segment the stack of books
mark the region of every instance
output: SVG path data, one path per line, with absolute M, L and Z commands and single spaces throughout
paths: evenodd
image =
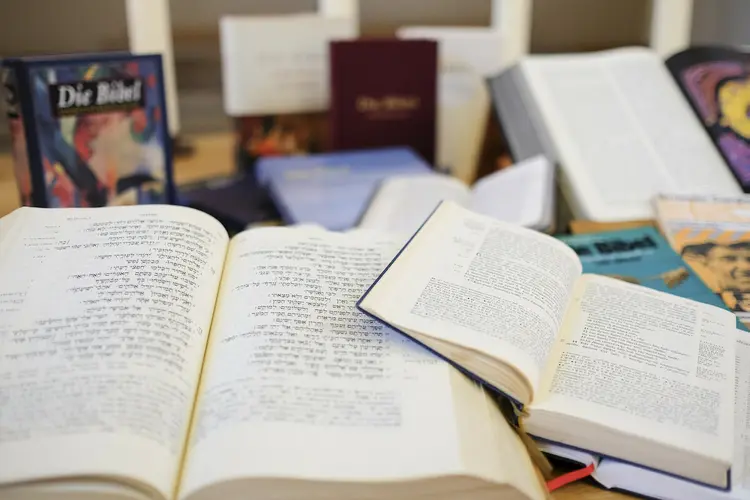
M 532 56 L 476 85 L 498 61 L 480 53 L 454 76 L 456 54 L 496 39 L 494 34 L 422 29 L 405 30 L 401 39 L 360 40 L 350 20 L 303 15 L 268 18 L 229 17 L 220 21 L 226 112 L 237 120 L 241 175 L 186 187 L 180 197 L 174 186 L 160 56 L 120 54 L 4 60 L 3 65 L 22 207 L 0 220 L 0 498 L 204 499 L 253 497 L 287 499 L 546 498 L 550 491 L 587 475 L 603 487 L 668 500 L 750 498 L 750 336 L 750 185 L 747 73 L 749 55 L 728 49 L 693 48 L 663 61 L 646 48 L 625 48 L 600 53 Z M 515 163 L 477 180 L 473 178 L 490 100 Z M 605 224 L 653 220 L 643 227 L 568 236 L 558 208 L 563 203 L 578 220 Z M 574 474 L 555 478 L 548 458 L 581 464 Z M 289 227 L 243 227 L 276 218 Z

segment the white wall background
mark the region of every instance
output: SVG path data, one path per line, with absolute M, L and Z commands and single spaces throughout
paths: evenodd
M 265 14 L 315 11 L 316 0 L 170 0 L 181 109 L 184 129 L 188 132 L 227 127 L 227 123 L 221 112 L 218 19 L 222 14 Z M 0 56 L 123 49 L 127 48 L 124 0 L 0 0 Z M 592 50 L 631 44 L 647 43 L 649 0 L 534 0 L 532 51 L 541 52 Z M 489 25 L 491 0 L 360 0 L 361 32 L 365 35 L 390 35 L 400 26 L 410 24 L 445 25 Z M 750 0 L 695 0 L 693 39 L 697 43 L 750 44 Z M 6 128 L 0 127 L 0 136 Z
M 125 46 L 124 6 L 122 0 L 0 0 L 0 56 L 33 53 L 78 51 Z M 642 41 L 646 23 L 647 0 L 535 0 L 533 46 L 539 50 L 570 50 L 601 47 Z M 490 0 L 360 0 L 362 31 L 366 34 L 387 34 L 403 24 L 425 24 L 488 25 L 490 16 Z M 171 15 L 176 34 L 217 32 L 217 20 L 221 14 L 243 14 L 284 13 L 315 10 L 316 0 L 171 0 Z

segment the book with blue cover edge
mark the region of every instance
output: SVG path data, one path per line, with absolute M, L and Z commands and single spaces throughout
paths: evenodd
M 406 337 L 448 363 L 470 379 L 486 388 L 496 395 L 510 402 L 520 412 L 515 412 L 514 418 L 508 423 L 519 428 L 518 413 L 522 412 L 524 407 L 523 403 L 505 393 L 497 387 L 464 368 L 408 334 L 370 313 L 362 308 L 362 303 L 374 288 L 434 215 L 442 204 L 442 201 L 404 245 L 368 288 L 356 303 L 357 309 L 368 317 Z M 727 481 L 725 487 L 716 486 L 655 468 L 646 466 L 635 462 L 613 457 L 594 451 L 532 436 L 537 439 L 593 454 L 623 463 L 628 463 L 641 468 L 653 471 L 713 489 L 720 491 L 730 491 L 732 486 L 731 475 L 731 466 L 727 471 Z
M 9 58 L 2 61 L 3 76 L 14 155 L 15 174 L 23 205 L 50 207 L 102 206 L 138 203 L 174 203 L 176 199 L 172 168 L 172 146 L 168 128 L 161 56 L 154 54 L 133 55 L 124 51 L 67 55 Z
M 259 184 L 266 187 L 286 224 L 311 223 L 318 224 L 330 230 L 345 230 L 354 227 L 360 219 L 380 182 L 388 177 L 396 175 L 432 172 L 432 168 L 408 148 L 386 148 L 374 150 L 353 151 L 303 156 L 262 158 L 256 166 L 256 175 Z

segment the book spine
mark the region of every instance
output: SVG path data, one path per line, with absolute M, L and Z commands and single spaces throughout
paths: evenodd
M 33 178 L 30 166 L 24 117 L 21 107 L 18 80 L 18 68 L 11 64 L 5 64 L 0 69 L 2 83 L 7 112 L 7 117 L 10 134 L 14 172 L 22 206 L 31 206 L 35 204 L 34 199 Z

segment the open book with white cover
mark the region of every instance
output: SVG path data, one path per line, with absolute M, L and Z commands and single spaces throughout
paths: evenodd
M 719 488 L 728 488 L 733 448 L 735 318 L 729 311 L 606 277 L 582 274 L 582 265 L 572 248 L 551 237 L 477 214 L 446 201 L 440 205 L 361 299 L 358 306 L 365 312 L 399 330 L 516 401 L 523 409 L 522 422 L 530 435 L 660 470 Z
M 442 200 L 448 200 L 456 202 L 476 212 L 493 217 L 499 220 L 545 232 L 553 230 L 555 209 L 554 167 L 544 156 L 538 156 L 506 168 L 482 178 L 471 187 L 451 176 L 433 173 L 392 176 L 381 183 L 362 217 L 358 227 L 411 235 L 416 231 Z
M 576 219 L 608 222 L 653 218 L 652 197 L 660 193 L 735 195 L 743 192 L 732 172 L 707 133 L 702 118 L 696 115 L 664 61 L 648 48 L 628 47 L 593 53 L 532 55 L 491 80 L 491 96 L 513 156 L 518 161 L 542 153 L 558 164 L 561 190 Z M 742 68 L 722 72 L 704 65 L 693 70 L 696 87 L 708 94 L 719 80 L 736 79 L 735 87 L 742 88 Z M 728 110 L 743 109 L 737 92 L 726 88 L 727 96 L 721 95 Z M 721 120 L 727 128 L 734 126 L 729 118 Z M 739 110 L 732 116 L 741 122 Z
M 218 221 L 193 209 L 163 205 L 90 209 L 20 209 L 0 220 L 0 500 L 173 499 L 177 500 L 314 499 L 544 499 L 545 492 L 522 443 L 485 391 L 445 362 L 356 310 L 355 302 L 396 252 L 402 241 L 366 232 L 340 234 L 314 228 L 263 228 L 248 230 L 230 239 Z

